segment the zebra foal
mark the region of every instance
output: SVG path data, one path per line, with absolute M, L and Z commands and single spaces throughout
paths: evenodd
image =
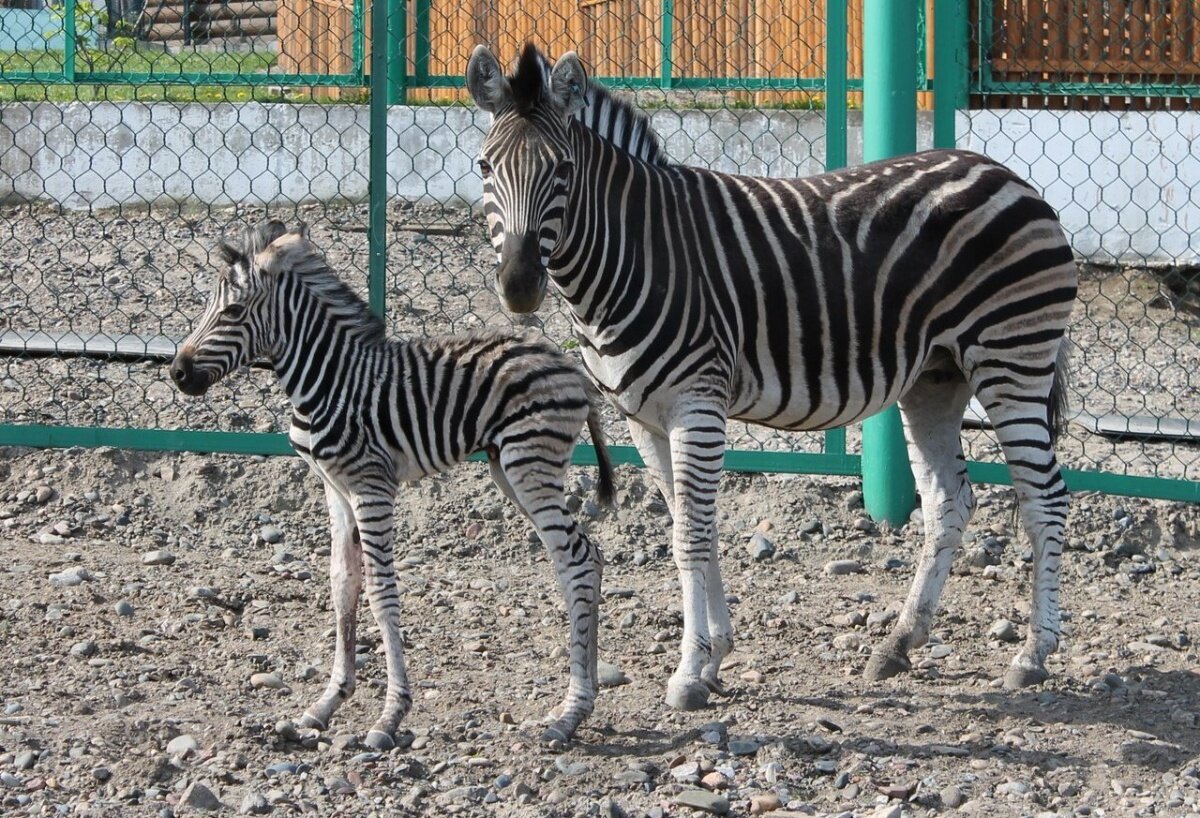
M 367 735 L 367 744 L 380 749 L 393 747 L 395 732 L 412 705 L 400 634 L 400 605 L 393 558 L 393 522 L 398 484 L 445 470 L 477 451 L 487 452 L 494 481 L 533 523 L 555 566 L 570 618 L 570 680 L 566 696 L 544 739 L 567 741 L 593 708 L 597 685 L 597 636 L 602 560 L 599 550 L 573 520 L 564 495 L 564 479 L 575 441 L 586 423 L 600 459 L 599 500 L 612 503 L 612 471 L 592 399 L 595 390 L 575 365 L 544 340 L 492 331 L 405 341 L 387 341 L 383 322 L 330 269 L 303 227 L 288 232 L 279 221 L 246 230 L 239 244 L 221 243 L 222 262 L 205 312 L 171 364 L 170 376 L 184 394 L 201 395 L 223 376 L 263 356 L 270 362 L 293 407 L 289 437 L 293 447 L 323 481 L 331 522 L 331 581 L 337 633 L 332 675 L 322 696 L 302 715 L 301 725 L 322 729 L 355 687 L 356 614 L 365 568 L 367 597 L 383 637 L 388 685 L 382 713 Z
M 1007 460 L 1034 556 L 1032 608 L 1026 640 L 1004 678 L 1009 687 L 1039 683 L 1060 636 L 1059 571 L 1069 496 L 1053 451 L 1066 388 L 1065 333 L 1078 286 L 1074 258 L 1054 210 L 1026 183 L 987 157 L 960 151 L 933 151 L 806 178 L 780 179 L 732 175 L 670 163 L 645 115 L 591 83 L 573 51 L 552 65 L 534 46 L 527 46 L 509 77 L 486 46 L 477 47 L 467 66 L 467 87 L 478 106 L 494 116 L 479 153 L 485 214 L 497 260 L 497 289 L 508 310 L 525 313 L 538 309 L 550 282 L 564 297 L 590 378 L 627 417 L 633 439 L 673 514 L 672 549 L 682 588 L 684 625 L 680 662 L 667 687 L 667 703 L 683 709 L 700 708 L 719 687 L 718 670 L 734 641 L 717 561 L 716 500 L 730 418 L 787 430 L 823 430 L 847 425 L 899 402 L 925 520 L 925 546 L 902 614 L 866 666 L 866 676 L 878 680 L 910 669 L 909 653 L 926 642 L 938 599 L 974 504 L 960 439 L 963 411 L 974 394 L 986 409 Z

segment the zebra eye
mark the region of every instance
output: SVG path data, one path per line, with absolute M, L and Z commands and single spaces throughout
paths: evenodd
M 478 166 L 481 174 L 484 179 L 489 178 L 492 172 L 492 168 L 490 164 L 483 160 L 478 160 Z
M 237 320 L 243 317 L 246 311 L 246 307 L 244 305 L 236 303 L 232 303 L 223 308 L 222 313 L 225 317 L 233 320 Z
M 570 161 L 563 161 L 555 168 L 555 175 L 558 179 L 563 180 L 567 179 L 571 174 L 574 167 L 574 163 Z

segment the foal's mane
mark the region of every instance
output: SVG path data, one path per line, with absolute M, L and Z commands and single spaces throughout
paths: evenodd
M 357 323 L 361 339 L 371 343 L 384 343 L 387 337 L 385 324 L 369 307 L 363 299 L 331 269 L 324 254 L 305 235 L 285 256 L 288 262 L 280 275 L 294 277 L 325 306 L 345 320 Z M 272 220 L 256 227 L 247 228 L 243 235 L 239 250 L 251 257 L 288 232 L 281 222 Z

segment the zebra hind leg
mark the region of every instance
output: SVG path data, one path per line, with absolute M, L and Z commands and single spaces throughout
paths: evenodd
M 602 558 L 599 550 L 579 527 L 567 507 L 564 480 L 574 442 L 563 446 L 559 439 L 548 437 L 538 437 L 505 446 L 501 442 L 498 456 L 491 456 L 493 478 L 501 489 L 532 522 L 554 565 L 570 620 L 569 643 L 570 682 L 563 702 L 550 713 L 551 724 L 542 735 L 543 742 L 568 742 L 582 722 L 593 711 L 598 687 L 597 676 L 599 611 L 602 571 Z
M 924 519 L 925 543 L 912 585 L 901 613 L 889 636 L 873 652 L 863 674 L 869 681 L 881 680 L 911 670 L 909 652 L 927 642 L 933 617 L 953 560 L 974 507 L 973 493 L 968 478 L 960 437 L 963 412 L 970 398 L 971 389 L 957 369 L 936 365 L 924 373 L 900 402 L 909 454 L 921 501 Z
M 1059 577 L 1069 502 L 1069 494 L 1055 455 L 1050 415 L 1055 374 L 1054 355 L 1039 369 L 1026 357 L 1012 363 L 1020 365 L 1006 368 L 1006 362 L 991 360 L 980 366 L 972 379 L 981 385 L 977 393 L 991 420 L 1010 470 L 1024 528 L 1029 536 L 1034 557 L 1031 611 L 1026 640 L 1004 677 L 1005 688 L 1014 689 L 1042 683 L 1048 676 L 1044 660 L 1057 649 L 1061 633 L 1060 590 Z
M 360 542 L 351 507 L 336 488 L 326 482 L 325 489 L 331 524 L 331 546 L 330 567 L 331 594 L 336 620 L 336 639 L 332 673 L 326 689 L 320 698 L 308 708 L 299 721 L 300 726 L 325 730 L 332 715 L 353 692 L 355 687 L 356 628 L 357 609 L 362 585 L 362 558 Z

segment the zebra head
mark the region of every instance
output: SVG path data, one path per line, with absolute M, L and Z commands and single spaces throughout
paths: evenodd
M 289 232 L 281 222 L 272 220 L 260 226 L 246 228 L 237 242 L 221 241 L 218 248 L 222 264 L 217 275 L 205 312 L 179 350 L 170 367 L 170 377 L 184 394 L 201 396 L 215 383 L 232 371 L 249 364 L 261 355 L 271 334 L 269 302 L 274 278 L 263 273 L 256 263 L 255 256 L 274 241 Z
M 505 307 L 515 313 L 535 312 L 545 295 L 549 262 L 562 236 L 569 191 L 575 165 L 574 150 L 568 136 L 568 120 L 586 105 L 587 75 L 574 51 L 563 55 L 552 68 L 546 57 L 532 44 L 527 44 L 512 75 L 505 77 L 497 58 L 482 44 L 473 51 L 467 70 L 467 86 L 478 107 L 495 115 L 477 160 L 483 180 L 483 202 L 491 239 L 498 261 L 496 272 L 497 287 Z

